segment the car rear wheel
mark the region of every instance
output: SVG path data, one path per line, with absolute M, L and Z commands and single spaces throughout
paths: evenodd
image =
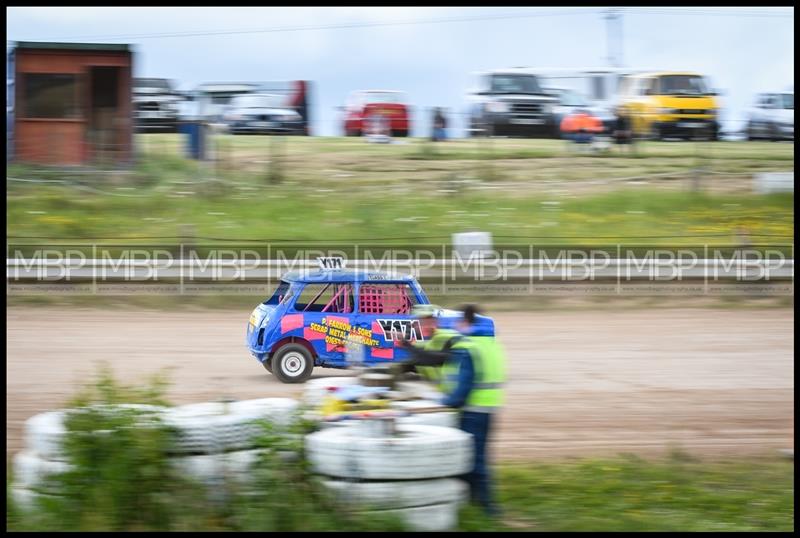
M 272 374 L 273 373 L 272 366 L 272 360 L 268 359 L 262 363 L 265 368 L 268 372 Z
M 273 362 L 271 373 L 283 383 L 303 383 L 310 377 L 314 367 L 314 360 L 309 351 L 303 346 L 299 344 L 286 344 L 279 349 L 270 360 L 269 362 Z

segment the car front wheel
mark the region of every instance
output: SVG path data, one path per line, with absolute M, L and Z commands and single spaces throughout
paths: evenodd
M 279 349 L 269 361 L 272 362 L 272 372 L 282 383 L 303 383 L 310 377 L 314 367 L 314 360 L 309 351 L 303 346 L 299 344 L 286 344 Z

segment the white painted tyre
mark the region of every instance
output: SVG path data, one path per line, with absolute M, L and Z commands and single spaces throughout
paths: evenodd
M 67 432 L 65 422 L 68 413 L 76 410 L 65 409 L 38 414 L 31 417 L 25 422 L 25 431 L 24 436 L 27 449 L 45 459 L 56 460 L 65 460 L 66 456 L 63 450 L 63 443 Z M 95 406 L 98 408 L 147 411 L 154 417 L 160 417 L 166 408 L 150 405 L 128 404 L 122 404 L 115 406 Z M 143 415 L 143 425 L 147 424 L 148 415 Z
M 35 453 L 30 451 L 23 451 L 16 453 L 13 459 L 13 477 L 15 485 L 25 489 L 38 490 L 45 490 L 48 479 L 57 474 L 65 472 L 71 469 L 70 465 L 62 461 L 47 460 Z
M 246 483 L 252 476 L 252 469 L 261 454 L 266 451 L 260 449 L 255 450 L 237 451 L 219 454 L 188 456 L 172 458 L 170 462 L 174 469 L 185 477 L 207 485 L 215 485 L 227 480 L 231 480 L 238 483 Z
M 364 506 L 374 510 L 384 510 L 417 507 L 454 502 L 462 503 L 467 500 L 469 493 L 469 487 L 465 481 L 453 478 L 443 478 L 439 479 L 384 482 L 355 482 L 344 480 L 323 480 L 323 485 L 336 495 L 336 499 L 348 504 Z
M 324 429 L 307 435 L 305 441 L 306 453 L 314 472 L 334 477 L 367 479 L 408 480 L 458 476 L 469 471 L 473 463 L 473 443 L 471 435 L 458 429 L 424 425 L 407 425 L 397 424 L 397 435 L 381 437 L 365 437 L 360 434 L 361 429 L 349 427 Z
M 281 426 L 288 426 L 293 420 L 295 411 L 299 408 L 299 401 L 289 398 L 262 398 L 233 402 L 230 407 L 230 412 L 248 415 L 253 413 Z
M 333 387 L 337 388 L 357 384 L 359 379 L 356 377 L 330 377 L 313 379 L 306 382 L 304 386 L 302 401 L 309 406 L 316 407 L 322 405 L 324 398 L 329 391 L 328 388 Z
M 438 532 L 455 530 L 458 524 L 458 519 L 459 503 L 455 502 L 439 504 L 417 507 L 399 509 L 368 512 L 365 514 L 391 514 L 399 516 L 402 520 L 412 531 L 423 532 Z
M 443 412 L 418 414 L 400 418 L 397 424 L 414 425 L 427 425 L 444 427 L 457 429 L 459 425 L 459 417 L 457 412 L 453 411 L 445 411 Z
M 177 433 L 175 452 L 182 454 L 209 454 L 254 448 L 256 439 L 264 432 L 260 421 L 273 421 L 278 424 L 287 424 L 297 404 L 292 400 L 280 398 L 241 401 L 229 403 L 207 403 L 191 404 L 169 409 L 164 415 L 164 422 Z

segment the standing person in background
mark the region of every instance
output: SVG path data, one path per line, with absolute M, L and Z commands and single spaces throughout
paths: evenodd
M 446 132 L 447 122 L 441 108 L 434 108 L 433 124 L 432 137 L 432 141 L 442 141 L 446 140 Z
M 579 109 L 574 113 L 567 116 L 561 121 L 560 128 L 563 136 L 577 145 L 585 145 L 585 147 L 590 148 L 595 136 L 603 132 L 603 127 L 600 119 L 594 116 L 587 110 Z
M 635 141 L 633 133 L 631 119 L 628 113 L 620 106 L 615 107 L 615 119 L 612 131 L 612 137 L 618 146 L 628 145 L 630 149 L 630 153 L 635 154 L 636 151 L 634 143 Z

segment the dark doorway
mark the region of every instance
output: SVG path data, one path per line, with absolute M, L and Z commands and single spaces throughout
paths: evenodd
M 90 98 L 87 132 L 87 138 L 95 161 L 105 162 L 116 160 L 117 155 L 122 152 L 124 143 L 120 114 L 119 67 L 91 67 L 89 72 Z

